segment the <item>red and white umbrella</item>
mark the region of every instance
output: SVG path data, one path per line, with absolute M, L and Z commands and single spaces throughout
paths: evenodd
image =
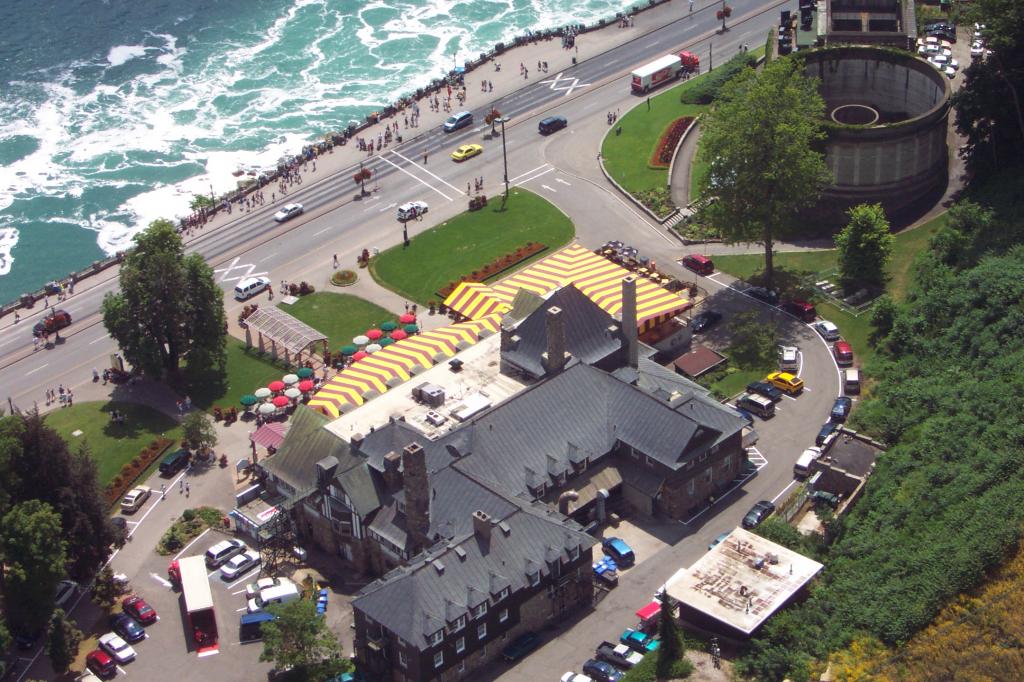
M 400 315 L 398 319 L 401 324 L 406 324 L 415 323 L 416 320 L 416 316 L 410 313 L 405 313 Z
M 298 387 L 300 391 L 304 392 L 308 392 L 314 389 L 314 382 L 310 380 L 304 380 L 299 383 Z
M 273 398 L 272 402 L 274 406 L 279 408 L 286 407 L 290 402 L 289 398 L 282 396 L 278 396 Z
M 367 331 L 365 335 L 367 338 L 374 341 L 379 339 L 383 336 L 383 332 L 379 329 L 374 328 Z
M 405 339 L 408 337 L 408 333 L 401 329 L 396 329 L 390 333 L 390 337 L 394 340 L 397 341 Z
M 359 351 L 352 356 L 353 362 L 358 361 L 369 356 L 369 353 L 363 351 Z
M 284 390 L 285 386 L 284 382 L 278 380 L 269 383 L 267 387 L 270 391 L 274 392 L 278 392 Z

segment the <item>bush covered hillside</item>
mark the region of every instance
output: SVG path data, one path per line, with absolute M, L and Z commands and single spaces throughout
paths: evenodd
M 1015 246 L 1005 253 L 954 266 L 946 265 L 942 244 L 966 237 L 954 229 L 933 239 L 932 251 L 918 259 L 915 289 L 906 305 L 877 318 L 876 336 L 882 356 L 868 372 L 880 380 L 872 398 L 858 411 L 859 426 L 892 444 L 869 483 L 866 495 L 837 526 L 837 538 L 825 556 L 826 570 L 808 601 L 773 618 L 739 667 L 757 679 L 805 678 L 812 666 L 865 632 L 891 645 L 901 644 L 927 625 L 952 598 L 985 580 L 986 572 L 1001 563 L 1017 543 L 1024 519 L 1024 425 L 1020 409 L 1024 380 L 1024 246 Z

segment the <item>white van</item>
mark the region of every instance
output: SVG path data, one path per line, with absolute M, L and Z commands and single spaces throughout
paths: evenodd
M 766 419 L 775 415 L 775 403 L 766 397 L 749 393 L 744 393 L 737 401 L 737 407 L 757 415 Z
M 268 606 L 276 604 L 285 604 L 300 598 L 300 593 L 297 585 L 289 580 L 281 579 L 279 584 L 264 588 L 258 595 L 253 598 L 248 600 L 247 608 L 249 613 L 253 613 L 260 612 Z
M 234 290 L 234 296 L 236 300 L 243 301 L 264 291 L 270 284 L 269 278 L 265 277 L 253 277 L 241 280 Z
M 844 392 L 847 394 L 859 394 L 861 389 L 861 381 L 859 369 L 852 368 L 843 370 L 843 378 Z
M 822 449 L 819 447 L 810 447 L 803 452 L 794 465 L 794 475 L 799 478 L 805 478 L 810 472 L 810 466 L 822 455 Z
M 413 220 L 427 213 L 429 209 L 428 203 L 421 201 L 414 201 L 398 206 L 397 215 L 398 220 L 403 222 Z

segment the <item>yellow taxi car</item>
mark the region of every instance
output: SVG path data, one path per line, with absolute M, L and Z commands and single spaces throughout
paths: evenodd
M 804 381 L 798 377 L 787 372 L 771 372 L 765 379 L 766 382 L 791 395 L 800 393 L 804 387 Z
M 459 147 L 451 154 L 451 158 L 455 161 L 463 161 L 479 154 L 484 150 L 481 144 L 466 144 Z

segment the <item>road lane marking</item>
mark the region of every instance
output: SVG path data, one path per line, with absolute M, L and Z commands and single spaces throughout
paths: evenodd
M 434 173 L 430 171 L 424 166 L 420 165 L 394 150 L 391 153 L 402 159 L 443 183 L 455 191 L 461 194 L 461 190 Z M 397 165 L 384 157 L 379 157 L 380 159 L 398 167 Z
M 509 179 L 510 182 L 514 182 L 526 176 L 546 168 L 549 164 L 544 164 Z
M 378 209 L 379 212 L 383 212 L 389 209 L 397 206 L 397 202 L 393 202 L 385 206 Z
M 89 345 L 92 345 L 101 341 L 103 341 L 109 339 L 110 337 L 109 333 L 108 333 L 90 342 L 89 341 Z
M 187 551 L 211 530 L 213 528 L 208 528 L 205 530 L 191 542 L 187 545 L 175 556 L 173 560 L 177 560 Z
M 555 178 L 555 181 L 568 186 L 572 186 L 570 185 L 572 184 L 560 178 Z
M 250 569 L 250 571 L 234 582 L 228 585 L 227 589 L 232 589 L 239 584 L 244 582 L 256 574 L 261 570 L 260 565 Z
M 527 182 L 537 179 L 546 174 L 555 170 L 552 166 L 546 170 L 539 173 L 531 177 L 529 177 L 519 182 L 511 183 L 517 187 L 521 186 Z
M 541 187 L 550 191 L 557 194 L 557 190 L 545 184 L 542 184 Z
M 257 263 L 261 263 L 271 258 L 279 252 L 275 251 L 263 258 L 258 261 L 257 262 Z
M 790 482 L 787 486 L 774 497 L 771 501 L 773 504 L 788 491 L 790 487 L 791 487 L 798 482 L 794 478 L 794 480 Z
M 428 188 L 436 192 L 449 201 L 453 201 L 453 199 L 437 188 L 418 177 L 404 168 L 385 158 L 381 157 L 382 160 L 390 164 L 395 168 L 408 175 Z M 452 185 L 439 178 L 438 179 L 450 186 Z M 432 176 L 437 177 L 435 174 L 427 172 Z M 392 152 L 398 156 L 402 156 L 396 152 Z
M 591 83 L 581 83 L 578 78 L 562 75 L 563 72 L 559 72 L 553 78 L 540 81 L 541 84 L 550 84 L 550 90 L 558 92 L 564 92 L 566 97 L 570 96 L 576 88 L 589 87 Z M 563 80 L 567 85 L 562 85 Z
M 26 373 L 25 376 L 28 376 L 43 369 L 49 365 L 49 363 L 44 363 L 44 364 Z
M 152 577 L 164 586 L 168 588 L 172 587 L 172 584 L 166 579 L 162 576 L 156 573 L 150 573 L 151 577 Z
M 331 229 L 333 229 L 333 226 L 329 226 L 313 234 L 315 235 L 312 236 L 318 236 Z
M 266 271 L 260 272 L 254 272 L 256 265 L 248 263 L 238 264 L 240 257 L 236 257 L 225 267 L 214 269 L 214 273 L 223 273 L 220 282 L 239 281 L 246 278 L 270 274 Z M 229 276 L 233 270 L 245 270 L 247 271 L 238 277 Z

